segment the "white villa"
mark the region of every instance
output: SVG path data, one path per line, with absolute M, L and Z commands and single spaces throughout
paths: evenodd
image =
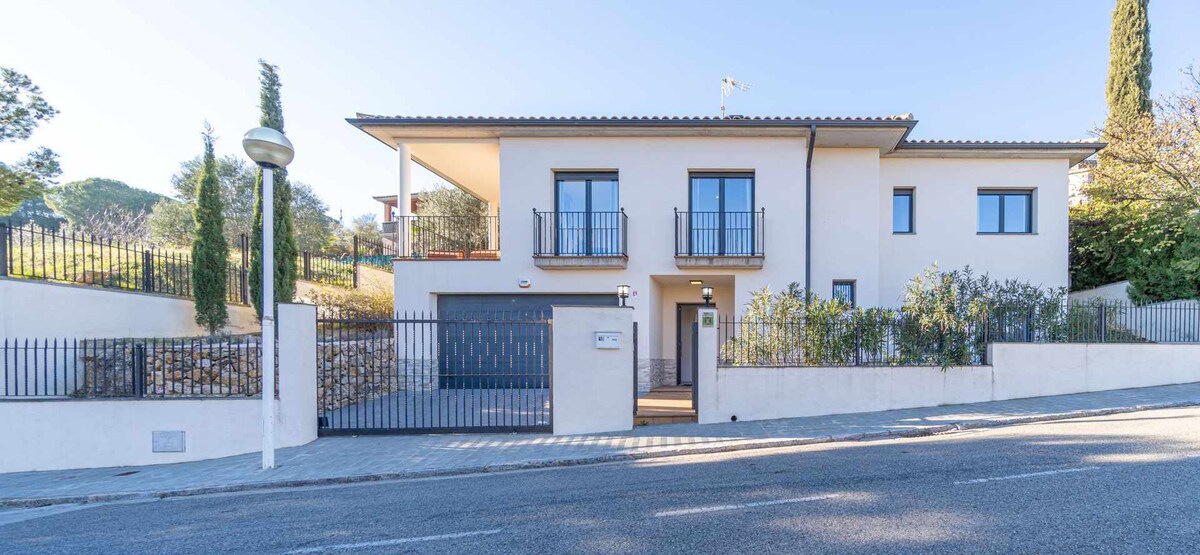
M 411 198 L 410 159 L 488 204 L 488 218 L 412 217 L 410 202 L 396 207 L 400 256 L 394 261 L 396 311 L 485 311 L 542 309 L 554 304 L 617 305 L 617 285 L 627 285 L 638 333 L 639 388 L 693 382 L 689 328 L 706 287 L 721 315 L 736 316 L 755 290 L 768 286 L 775 292 L 796 281 L 822 297 L 841 296 L 860 306 L 897 305 L 905 283 L 934 261 L 946 269 L 967 265 L 998 278 L 1018 278 L 1047 286 L 1068 285 L 1068 169 L 1104 147 L 1095 142 L 908 141 L 917 121 L 910 115 L 887 117 L 637 117 L 396 117 L 360 115 L 347 121 L 398 152 L 398 198 Z

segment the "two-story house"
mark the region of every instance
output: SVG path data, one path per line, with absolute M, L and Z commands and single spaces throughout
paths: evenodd
M 907 141 L 917 122 L 911 115 L 861 118 L 755 117 L 393 117 L 360 115 L 347 121 L 398 152 L 398 197 L 411 196 L 410 160 L 488 203 L 488 216 L 466 218 L 412 215 L 403 202 L 396 219 L 401 255 L 395 262 L 395 309 L 447 312 L 545 309 L 554 304 L 618 304 L 617 287 L 626 284 L 638 327 L 639 387 L 692 382 L 688 328 L 707 289 L 722 315 L 738 315 L 755 290 L 767 286 L 776 291 L 796 281 L 822 297 L 840 296 L 860 306 L 896 306 L 905 283 L 934 261 L 944 268 L 969 266 L 998 278 L 1016 278 L 1051 287 L 1068 284 L 1068 169 L 1104 146 L 1095 142 Z

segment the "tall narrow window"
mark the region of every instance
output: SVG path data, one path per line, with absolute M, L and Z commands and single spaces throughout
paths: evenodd
M 914 191 L 911 189 L 894 189 L 893 194 L 893 233 L 901 234 L 914 233 Z
M 555 250 L 558 255 L 581 256 L 618 254 L 620 250 L 618 177 L 616 173 L 596 173 L 565 172 L 556 174 L 556 237 Z
M 754 176 L 750 173 L 692 173 L 690 179 L 688 225 L 689 236 L 688 255 L 750 255 L 761 254 L 755 252 Z
M 832 298 L 837 299 L 853 307 L 856 303 L 855 294 L 855 280 L 833 280 Z
M 1010 234 L 1023 234 L 1032 233 L 1033 211 L 1033 195 L 1031 191 L 986 191 L 980 190 L 978 194 L 978 226 L 977 231 L 981 233 Z

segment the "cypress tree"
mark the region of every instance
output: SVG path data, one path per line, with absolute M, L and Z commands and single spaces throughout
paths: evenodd
M 192 247 L 192 284 L 197 324 L 207 328 L 210 334 L 214 334 L 229 321 L 225 302 L 227 282 L 228 246 L 224 233 L 224 223 L 222 189 L 218 177 L 213 145 L 212 129 L 207 123 L 203 134 L 204 144 L 203 162 L 196 191 L 196 202 L 194 206 L 195 238 Z
M 1150 96 L 1151 50 L 1149 39 L 1150 30 L 1147 11 L 1148 0 L 1117 0 L 1113 13 L 1112 27 L 1110 39 L 1110 60 L 1106 90 L 1106 97 L 1108 109 L 1108 121 L 1132 122 L 1138 118 L 1151 115 L 1152 101 Z
M 292 211 L 292 195 L 285 168 L 275 168 L 274 173 L 274 294 L 276 301 L 291 302 L 296 291 L 298 249 L 296 239 Z M 281 84 L 276 66 L 259 59 L 260 69 L 260 125 L 284 133 L 284 123 L 280 93 Z M 251 297 L 257 314 L 261 318 L 263 314 L 262 297 L 262 217 L 263 173 L 259 167 L 255 185 L 254 220 L 252 242 L 250 277 Z

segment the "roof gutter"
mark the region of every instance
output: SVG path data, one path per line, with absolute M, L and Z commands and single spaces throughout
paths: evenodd
M 812 223 L 812 164 L 817 128 L 816 124 L 810 124 L 810 129 L 807 147 L 805 193 L 805 283 L 806 301 L 811 298 L 811 280 L 812 260 L 811 251 L 812 243 L 811 239 Z

